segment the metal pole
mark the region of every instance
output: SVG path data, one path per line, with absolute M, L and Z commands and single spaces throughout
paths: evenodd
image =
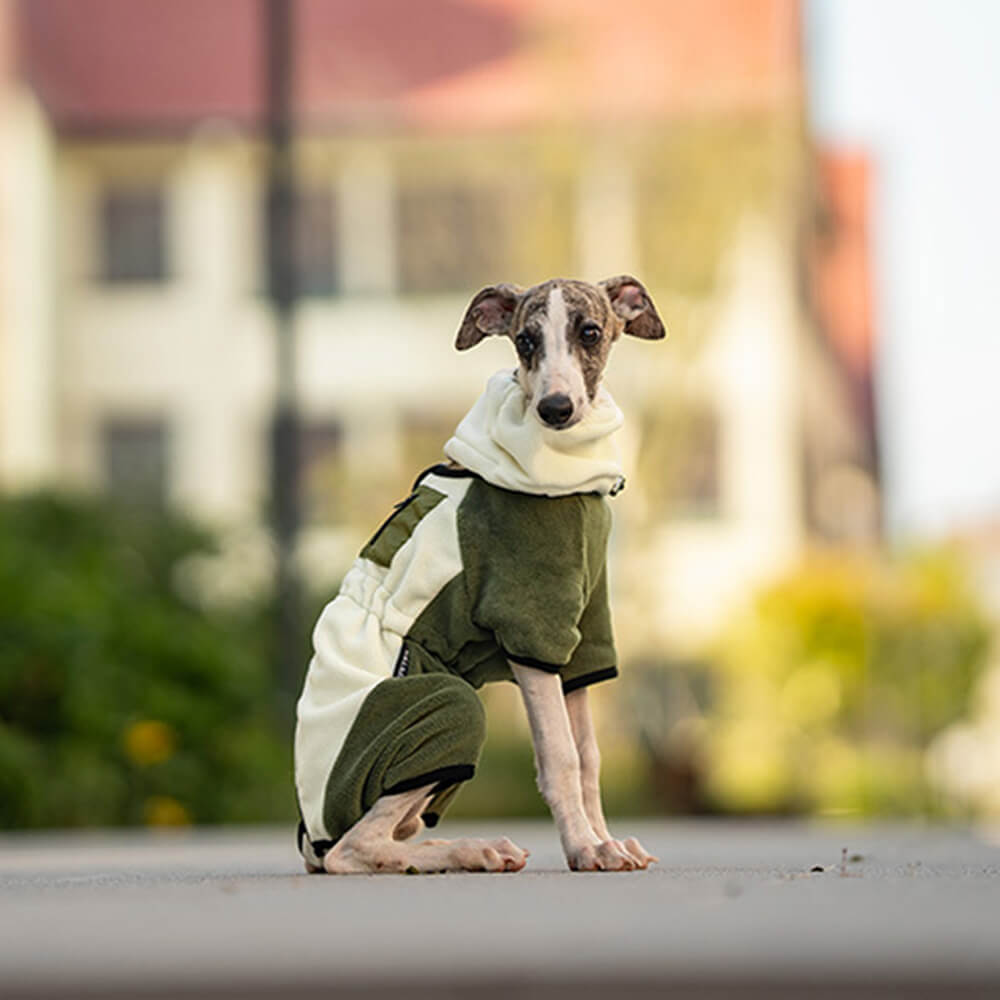
M 294 305 L 296 300 L 295 182 L 292 145 L 293 14 L 295 0 L 261 0 L 262 14 L 267 150 L 267 252 L 269 291 L 273 307 L 276 346 L 276 390 L 271 439 L 271 512 L 276 549 L 275 662 L 284 709 L 289 709 L 299 686 L 303 665 L 300 614 L 300 588 L 294 557 L 299 525 L 299 425 L 296 404 Z

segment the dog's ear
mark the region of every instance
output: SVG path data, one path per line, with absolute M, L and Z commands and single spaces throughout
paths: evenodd
M 666 330 L 644 286 L 635 278 L 629 275 L 620 275 L 598 283 L 607 294 L 614 312 L 624 321 L 624 333 L 644 339 L 663 339 L 666 335 Z
M 456 348 L 461 351 L 471 348 L 490 335 L 502 335 L 509 332 L 518 300 L 524 289 L 512 284 L 499 284 L 484 288 L 475 295 L 468 307 L 459 329 L 455 344 Z

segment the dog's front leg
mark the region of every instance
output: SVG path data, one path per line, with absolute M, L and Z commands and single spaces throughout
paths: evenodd
M 642 865 L 625 848 L 609 838 L 602 838 L 593 829 L 584 808 L 580 755 L 575 744 L 559 675 L 512 663 L 511 667 L 522 694 L 532 734 L 539 788 L 551 811 L 559 832 L 563 850 L 570 868 L 574 870 L 632 870 Z
M 565 702 L 573 738 L 579 758 L 581 787 L 584 811 L 596 836 L 602 841 L 612 841 L 636 861 L 637 867 L 646 868 L 651 863 L 660 860 L 644 849 L 637 839 L 633 837 L 620 841 L 612 837 L 605 819 L 600 788 L 600 754 L 590 708 L 587 689 L 582 688 L 566 694 Z

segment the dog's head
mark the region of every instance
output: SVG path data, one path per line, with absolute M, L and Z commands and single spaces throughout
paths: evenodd
M 456 348 L 464 351 L 491 335 L 506 335 L 513 341 L 519 360 L 517 377 L 533 411 L 545 426 L 565 430 L 581 420 L 596 396 L 612 345 L 623 333 L 645 339 L 662 339 L 667 333 L 644 286 L 628 274 L 608 279 L 596 285 L 577 280 L 553 279 L 527 289 L 508 284 L 492 285 L 480 291 L 471 301 L 457 335 Z

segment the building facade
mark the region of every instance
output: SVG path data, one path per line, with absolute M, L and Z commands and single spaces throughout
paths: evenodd
M 303 422 L 303 562 L 319 583 L 335 580 L 375 521 L 439 449 L 493 370 L 514 364 L 510 344 L 490 341 L 459 357 L 451 345 L 465 306 L 479 286 L 501 280 L 530 284 L 556 274 L 596 279 L 628 271 L 644 279 L 673 335 L 666 344 L 621 343 L 611 360 L 607 382 L 628 416 L 625 438 L 630 485 L 618 502 L 613 568 L 623 652 L 636 658 L 697 648 L 759 583 L 788 566 L 813 538 L 869 538 L 877 529 L 877 482 L 866 417 L 852 401 L 852 380 L 808 290 L 803 233 L 812 226 L 814 164 L 802 123 L 796 4 L 777 0 L 718 0 L 702 5 L 628 3 L 633 18 L 609 18 L 604 3 L 443 2 L 427 5 L 421 32 L 450 31 L 448 46 L 407 40 L 398 14 L 358 24 L 328 19 L 340 5 L 299 0 L 300 60 L 296 271 L 302 296 L 295 315 L 298 396 Z M 44 482 L 181 507 L 221 525 L 261 525 L 268 495 L 268 433 L 274 398 L 275 343 L 264 261 L 264 155 L 255 100 L 253 3 L 217 0 L 195 46 L 184 46 L 198 12 L 187 0 L 161 5 L 156 74 L 137 57 L 152 43 L 134 5 L 108 0 L 92 5 L 87 21 L 65 0 L 20 4 L 24 81 L 2 120 L 19 153 L 4 163 L 6 202 L 21 251 L 5 264 L 3 395 L 0 471 L 6 489 Z M 246 62 L 229 52 L 213 75 L 212 37 L 242 40 Z M 396 58 L 374 65 L 361 57 L 382 45 Z M 69 45 L 94 57 L 60 62 Z M 855 517 L 842 524 L 844 494 Z

